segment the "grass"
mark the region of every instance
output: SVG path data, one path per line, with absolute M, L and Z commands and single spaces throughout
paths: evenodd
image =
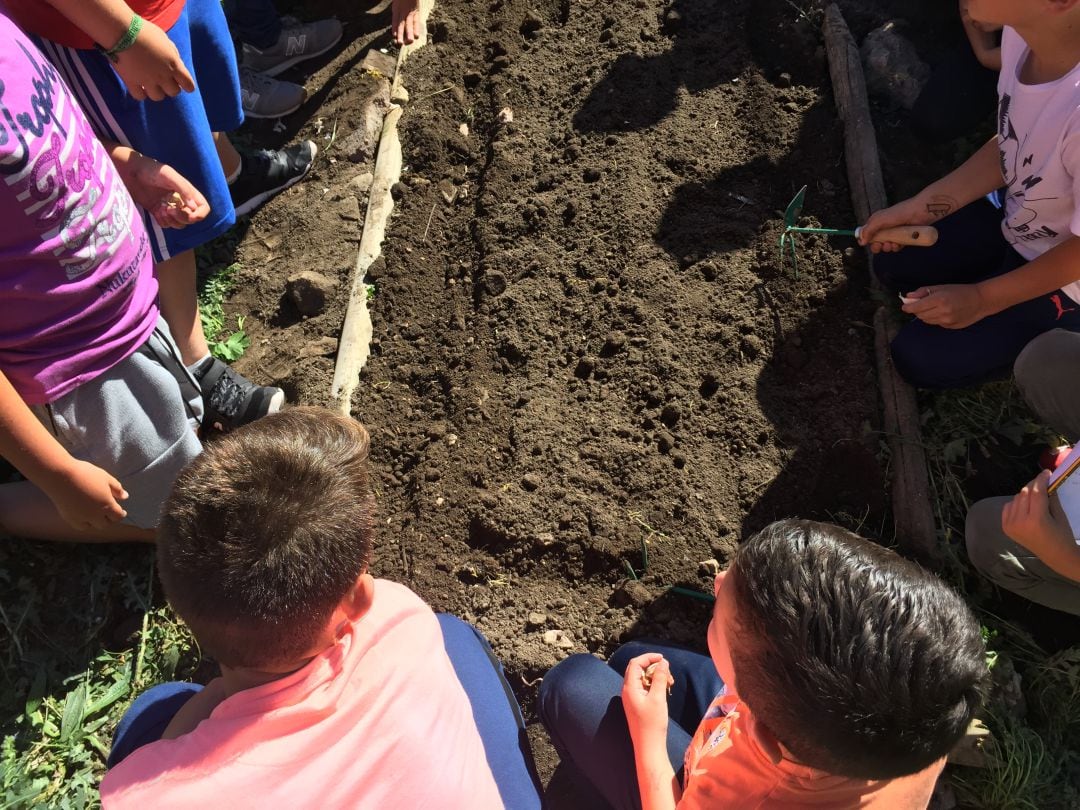
M 93 808 L 99 806 L 97 793 L 115 725 L 136 695 L 156 682 L 191 677 L 199 660 L 192 639 L 153 592 L 153 551 L 145 547 L 78 547 L 7 540 L 0 548 L 0 808 Z
M 995 739 L 988 751 L 995 761 L 985 769 L 954 767 L 947 772 L 961 806 L 986 810 L 1049 810 L 1080 807 L 1080 647 L 1072 647 L 1050 654 L 1039 645 L 1025 628 L 1000 616 L 989 587 L 968 565 L 963 547 L 964 522 L 973 492 L 986 487 L 986 467 L 993 467 L 999 488 L 984 495 L 1009 495 L 1036 473 L 1032 448 L 1062 441 L 1033 418 L 1012 383 L 996 383 L 975 389 L 922 395 L 923 440 L 926 445 L 940 536 L 946 555 L 945 575 L 968 599 L 985 627 L 996 686 L 985 720 Z

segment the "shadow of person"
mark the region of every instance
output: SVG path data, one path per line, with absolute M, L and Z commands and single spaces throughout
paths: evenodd
M 718 43 L 743 41 L 741 10 L 733 10 L 726 0 L 677 0 L 664 12 L 661 34 L 671 38 L 672 48 L 659 54 L 623 53 L 617 57 L 604 77 L 594 85 L 583 104 L 573 116 L 572 123 L 577 132 L 622 132 L 642 130 L 657 124 L 676 108 L 679 88 L 698 93 L 738 76 L 746 61 L 744 50 L 736 47 L 718 47 Z M 642 29 L 642 37 L 652 40 L 654 36 Z

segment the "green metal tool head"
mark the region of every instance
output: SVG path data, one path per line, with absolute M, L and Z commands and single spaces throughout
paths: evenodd
M 785 230 L 795 227 L 802 210 L 804 204 L 807 187 L 805 184 L 793 198 L 785 210 L 784 221 Z

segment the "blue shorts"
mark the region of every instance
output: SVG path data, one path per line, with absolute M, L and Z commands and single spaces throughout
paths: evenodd
M 227 184 L 211 133 L 235 130 L 243 121 L 236 54 L 219 0 L 187 0 L 178 20 L 167 32 L 195 81 L 196 89 L 161 101 L 135 101 L 105 55 L 95 50 L 71 49 L 36 37 L 38 45 L 64 78 L 99 137 L 121 143 L 173 167 L 201 191 L 212 209 L 204 221 L 181 229 L 161 229 L 145 211 L 144 218 L 156 263 L 206 243 L 228 230 L 236 220 Z

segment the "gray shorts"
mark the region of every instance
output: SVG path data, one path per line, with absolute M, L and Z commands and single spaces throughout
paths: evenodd
M 197 434 L 204 413 L 200 388 L 183 363 L 164 320 L 160 317 L 154 332 L 138 350 L 106 372 L 47 405 L 32 407 L 35 414 L 71 455 L 106 470 L 120 481 L 130 497 L 121 504 L 128 514 L 123 522 L 142 528 L 156 528 L 160 510 L 180 470 L 202 450 Z

